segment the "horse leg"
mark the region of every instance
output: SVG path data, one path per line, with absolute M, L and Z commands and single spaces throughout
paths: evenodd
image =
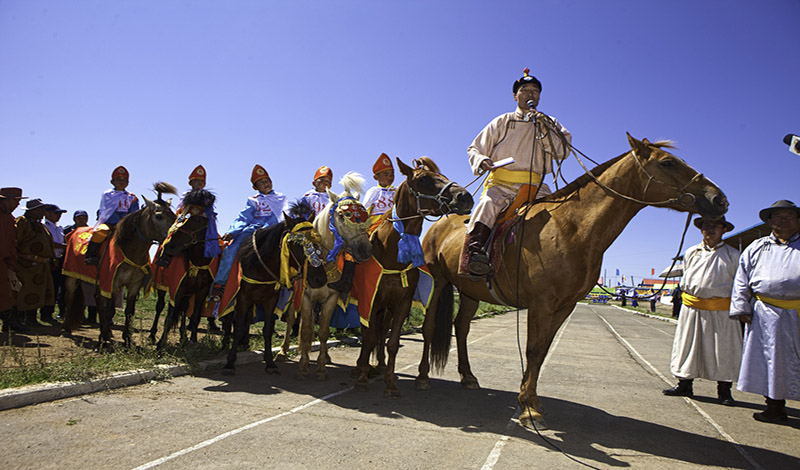
M 328 352 L 327 342 L 330 334 L 330 322 L 332 314 L 336 306 L 338 296 L 334 294 L 328 297 L 322 305 L 319 320 L 319 328 L 318 332 L 320 347 L 317 362 L 316 376 L 318 380 L 327 380 L 326 364 L 331 362 Z
M 161 338 L 159 340 L 157 346 L 157 350 L 160 351 L 166 346 L 168 340 L 168 336 L 175 324 L 175 308 L 170 304 L 167 308 L 167 313 L 165 317 L 165 322 L 164 327 Z
M 380 319 L 371 319 L 370 326 L 362 326 L 362 345 L 356 368 L 359 374 L 355 386 L 355 390 L 363 391 L 367 391 L 368 380 L 370 369 L 370 357 L 377 344 L 381 330 L 380 325 Z
M 294 308 L 293 302 L 290 302 L 290 304 L 287 308 L 286 313 L 286 325 L 284 337 L 280 349 L 275 359 L 279 361 L 284 361 L 288 360 L 288 354 L 290 349 L 291 337 L 291 332 L 297 320 L 297 313 Z
M 410 295 L 397 306 L 388 308 L 386 312 L 387 316 L 391 318 L 391 333 L 386 345 L 388 356 L 387 368 L 384 372 L 384 381 L 386 386 L 384 393 L 384 398 L 400 398 L 400 392 L 396 382 L 395 371 L 397 354 L 399 350 L 402 326 L 410 310 L 412 300 Z M 383 331 L 380 334 L 385 335 Z
M 295 375 L 296 378 L 302 380 L 308 379 L 309 373 L 308 368 L 310 360 L 309 358 L 311 346 L 313 339 L 313 319 L 312 302 L 308 296 L 304 296 L 301 306 L 299 319 L 300 325 L 298 338 L 300 357 L 298 365 L 298 369 Z M 290 336 L 289 329 L 287 322 L 287 330 L 286 337 Z
M 165 304 L 166 291 L 157 289 L 157 299 L 155 307 L 155 316 L 151 327 L 149 336 L 149 340 L 151 344 L 155 344 L 156 340 L 158 325 L 159 318 L 164 308 Z
M 139 290 L 138 287 L 135 289 L 128 289 L 128 293 L 126 301 L 125 314 L 125 323 L 123 333 L 124 342 L 126 349 L 131 349 L 133 346 L 133 338 L 132 331 L 133 325 L 133 320 L 135 313 L 135 305 Z
M 191 316 L 189 319 L 189 329 L 191 333 L 190 338 L 191 343 L 197 343 L 197 332 L 201 318 L 203 307 L 203 300 L 205 291 L 195 294 L 194 308 Z
M 461 295 L 459 309 L 454 323 L 458 354 L 458 370 L 461 377 L 461 383 L 464 388 L 469 389 L 479 389 L 480 387 L 477 378 L 472 374 L 468 356 L 467 339 L 470 329 L 471 322 L 479 305 L 479 301 L 463 295 Z
M 547 429 L 547 425 L 542 414 L 542 405 L 537 393 L 538 380 L 542 365 L 545 359 L 550 346 L 561 324 L 574 309 L 574 305 L 551 313 L 544 313 L 546 309 L 539 308 L 538 315 L 531 306 L 528 311 L 528 336 L 526 346 L 526 355 L 527 365 L 525 370 L 518 400 L 522 410 L 519 419 L 521 425 L 527 428 L 536 429 Z
M 77 279 L 70 276 L 65 276 L 64 285 L 65 307 L 65 312 L 62 313 L 63 319 L 61 335 L 67 337 L 71 335 L 72 330 L 77 322 L 77 316 L 82 316 L 82 294 L 80 291 L 80 286 Z M 77 305 L 80 303 L 80 307 Z
M 380 330 L 380 339 L 377 344 L 376 348 L 377 369 L 380 370 L 385 371 L 387 366 L 386 361 L 386 341 L 391 325 L 391 315 L 389 315 L 386 308 L 384 308 L 381 315 Z
M 243 302 L 243 297 L 238 300 L 236 309 L 227 316 L 232 317 L 229 321 L 229 324 L 233 324 L 233 338 L 230 351 L 227 356 L 227 361 L 221 372 L 224 375 L 235 375 L 235 362 L 237 358 L 238 348 L 248 334 L 249 336 L 249 320 L 248 309 L 244 307 L 240 308 L 238 302 Z
M 264 352 L 265 370 L 266 374 L 275 375 L 280 373 L 274 360 L 272 350 L 272 339 L 274 332 L 275 314 L 274 316 L 275 302 L 268 302 L 264 305 L 270 306 L 264 310 L 265 314 L 264 324 L 262 332 L 263 334 L 265 345 Z
M 443 279 L 437 279 L 434 283 L 434 290 L 431 301 L 424 319 L 422 330 L 423 334 L 423 348 L 422 357 L 418 369 L 418 375 L 415 381 L 416 390 L 430 390 L 430 379 L 429 374 L 432 360 L 436 370 L 443 370 L 447 360 L 452 335 L 453 299 L 453 286 Z M 441 347 L 434 348 L 437 329 L 443 331 L 440 335 L 445 342 Z M 442 351 L 442 354 L 432 353 L 432 351 Z
M 227 349 L 230 344 L 232 336 L 233 316 L 231 313 L 220 318 L 221 323 L 223 332 L 223 337 L 221 343 L 222 349 Z
M 106 299 L 100 295 L 96 295 L 96 306 L 100 322 L 100 331 L 98 341 L 100 349 L 110 348 L 112 343 L 112 338 L 111 323 L 116 310 L 114 305 L 113 298 Z

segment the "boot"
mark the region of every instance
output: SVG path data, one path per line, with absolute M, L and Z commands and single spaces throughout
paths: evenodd
M 26 326 L 31 327 L 43 327 L 44 325 L 38 322 L 36 316 L 37 318 L 37 310 L 29 310 L 24 312 Z
M 220 284 L 213 284 L 211 291 L 207 300 L 207 302 L 212 303 L 219 303 L 224 292 L 224 286 Z
M 53 314 L 55 310 L 55 306 L 45 306 L 40 309 L 40 315 L 41 321 L 45 323 L 52 324 L 56 323 L 55 319 L 53 318 Z
M 679 379 L 679 383 L 675 386 L 669 389 L 666 389 L 662 391 L 663 394 L 669 396 L 676 396 L 693 397 L 693 379 Z
M 157 262 L 157 265 L 165 268 L 169 266 L 173 258 L 173 256 L 169 254 L 163 253 L 162 253 Z
M 775 400 L 765 397 L 767 406 L 764 412 L 753 414 L 754 419 L 761 422 L 774 423 L 788 421 L 788 416 L 785 407 L 785 400 Z
M 467 266 L 470 274 L 482 277 L 488 275 L 491 271 L 489 260 L 485 250 L 485 246 L 491 233 L 491 228 L 483 224 L 478 222 L 467 236 L 465 243 L 468 258 L 468 262 Z
M 18 332 L 26 332 L 30 330 L 28 328 L 16 319 L 13 311 L 10 310 L 0 313 L 0 318 L 2 321 L 2 332 L 6 333 L 10 330 Z
M 87 249 L 84 262 L 87 265 L 98 265 L 99 261 L 99 257 L 98 253 L 99 251 L 100 243 L 89 241 L 87 245 Z
M 727 406 L 735 406 L 735 402 L 731 394 L 732 382 L 718 381 L 717 389 L 718 395 L 718 399 L 721 404 Z
M 356 262 L 345 260 L 344 263 L 341 276 L 339 280 L 328 284 L 328 287 L 337 291 L 344 293 L 349 293 L 352 287 L 354 271 Z

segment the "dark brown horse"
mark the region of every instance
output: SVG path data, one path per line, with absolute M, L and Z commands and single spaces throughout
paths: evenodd
M 540 369 L 556 332 L 580 300 L 591 290 L 599 277 L 603 254 L 637 213 L 648 205 L 714 217 L 726 213 L 728 202 L 720 189 L 679 158 L 664 150 L 669 143 L 640 141 L 628 136 L 631 150 L 603 164 L 555 193 L 537 202 L 519 221 L 512 240 L 505 244 L 499 274 L 489 283 L 458 276 L 459 257 L 464 241 L 466 216 L 443 219 L 433 224 L 423 240 L 426 262 L 435 280 L 434 295 L 423 328 L 425 343 L 416 384 L 418 389 L 430 389 L 429 371 L 431 362 L 436 369 L 442 369 L 446 363 L 452 328 L 453 286 L 460 292 L 460 304 L 455 321 L 458 355 L 458 369 L 464 388 L 478 388 L 478 382 L 470 368 L 467 350 L 468 328 L 480 301 L 496 304 L 503 303 L 527 310 L 527 343 L 525 348 L 526 366 L 519 396 L 522 411 L 520 422 L 527 426 L 545 426 L 537 386 Z
M 362 328 L 363 342 L 357 365 L 359 375 L 355 388 L 366 390 L 370 368 L 369 362 L 371 353 L 385 337 L 384 324 L 392 329 L 386 344 L 388 359 L 384 374 L 385 390 L 384 395 L 388 397 L 399 397 L 399 390 L 396 384 L 394 371 L 402 326 L 410 311 L 414 293 L 420 273 L 410 261 L 398 261 L 398 244 L 402 238 L 391 220 L 387 220 L 372 234 L 372 247 L 373 257 L 383 268 L 383 273 L 374 298 L 369 326 Z M 412 237 L 420 235 L 424 216 L 441 216 L 447 214 L 468 214 L 473 204 L 472 196 L 465 189 L 451 181 L 441 174 L 436 164 L 427 156 L 413 162 L 413 169 L 397 158 L 398 167 L 406 179 L 395 191 L 394 213 L 405 234 Z
M 215 258 L 206 256 L 206 237 L 210 219 L 204 212 L 205 208 L 214 204 L 215 196 L 208 191 L 201 189 L 189 192 L 183 200 L 184 207 L 174 226 L 170 229 L 172 233 L 162 247 L 163 254 L 173 257 L 171 263 L 183 263 L 186 272 L 170 301 L 162 335 L 158 343 L 157 349 L 162 349 L 166 344 L 168 335 L 179 316 L 181 320 L 180 329 L 182 342 L 187 341 L 186 326 L 186 312 L 192 299 L 194 300 L 194 306 L 190 316 L 189 327 L 191 333 L 190 342 L 197 342 L 197 330 L 207 294 L 213 281 L 211 265 Z
M 311 223 L 307 222 L 313 212 L 310 206 L 304 203 L 292 205 L 289 214 L 284 214 L 284 221 L 269 227 L 255 231 L 250 239 L 242 243 L 237 254 L 242 275 L 233 316 L 233 339 L 226 363 L 222 370 L 223 374 L 231 375 L 235 373 L 235 364 L 238 348 L 249 336 L 249 327 L 252 322 L 254 306 L 261 305 L 264 312 L 264 326 L 262 332 L 265 341 L 264 358 L 266 364 L 265 371 L 271 374 L 278 373 L 271 349 L 271 341 L 274 330 L 274 311 L 279 299 L 279 289 L 282 282 L 281 275 L 281 258 L 284 254 L 284 263 L 288 263 L 284 271 L 294 273 L 298 276 L 304 276 L 310 286 L 316 288 L 328 283 L 324 264 L 305 262 L 316 255 L 306 251 L 315 253 L 320 250 L 318 243 L 311 250 L 307 250 L 313 231 Z M 285 248 L 289 253 L 283 253 L 281 245 L 286 236 Z

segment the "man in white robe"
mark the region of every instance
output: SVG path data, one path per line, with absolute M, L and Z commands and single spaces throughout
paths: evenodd
M 730 315 L 745 323 L 743 354 L 737 389 L 743 391 L 760 394 L 766 398 L 767 408 L 762 412 L 754 413 L 754 419 L 764 422 L 780 422 L 788 419 L 784 400 L 800 400 L 800 318 L 797 313 L 800 308 L 800 229 L 800 210 L 792 201 L 782 200 L 759 212 L 760 218 L 771 227 L 772 233 L 755 241 L 746 248 L 741 256 L 733 287 Z
M 677 386 L 662 391 L 667 396 L 693 396 L 693 378 L 703 378 L 717 381 L 718 400 L 722 405 L 735 406 L 731 393 L 732 383 L 737 377 L 740 365 L 742 346 L 742 334 L 739 322 L 729 317 L 730 295 L 739 257 L 739 251 L 721 241 L 724 233 L 733 230 L 733 225 L 724 219 L 701 218 L 695 219 L 694 224 L 702 233 L 703 241 L 687 250 L 684 256 L 684 275 L 680 283 L 682 303 L 671 355 L 671 373 L 680 380 Z

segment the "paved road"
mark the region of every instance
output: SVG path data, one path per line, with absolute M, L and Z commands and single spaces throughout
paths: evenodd
M 294 380 L 295 362 L 281 364 L 281 376 L 266 376 L 260 363 L 242 365 L 235 377 L 223 377 L 216 372 L 200 377 L 187 377 L 0 412 L 1 468 L 118 468 L 122 469 L 317 468 L 467 469 L 585 468 L 579 461 L 594 467 L 784 469 L 800 468 L 800 402 L 789 402 L 790 422 L 785 426 L 754 422 L 751 413 L 762 408 L 762 397 L 733 392 L 740 405 L 732 409 L 714 403 L 715 383 L 696 380 L 694 400 L 662 396 L 660 390 L 673 383 L 667 370 L 674 324 L 602 305 L 579 305 L 557 337 L 544 368 L 539 388 L 550 429 L 538 434 L 522 429 L 511 419 L 518 412 L 516 400 L 521 374 L 516 338 L 517 316 L 513 313 L 474 322 L 470 336 L 472 365 L 483 389 L 476 391 L 462 390 L 457 380 L 455 357 L 443 375 L 433 380 L 431 392 L 418 392 L 412 387 L 421 348 L 419 335 L 404 337 L 398 358 L 401 399 L 384 400 L 382 381 L 373 382 L 367 392 L 354 392 L 349 374 L 358 352 L 352 348 L 335 348 L 328 382 Z

